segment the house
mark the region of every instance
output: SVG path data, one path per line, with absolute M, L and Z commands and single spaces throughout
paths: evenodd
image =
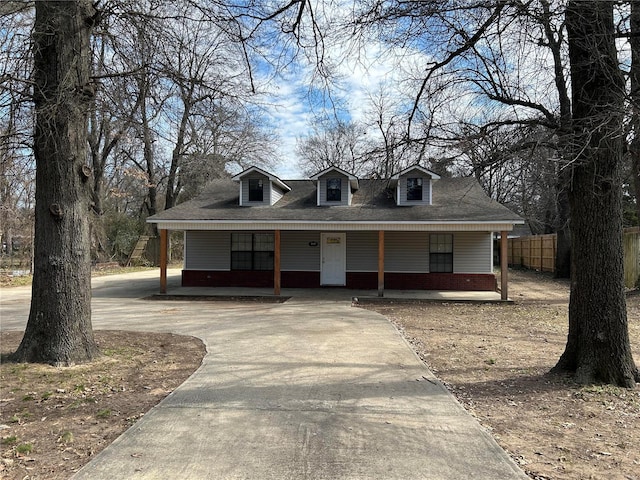
M 423 167 L 414 165 L 387 179 L 360 179 L 337 167 L 328 168 L 305 180 L 283 180 L 257 167 L 251 167 L 229 179 L 216 180 L 197 198 L 150 217 L 147 221 L 158 225 L 166 259 L 166 236 L 168 230 L 183 230 L 185 250 L 182 286 L 225 286 L 272 287 L 277 295 L 282 287 L 312 288 L 326 286 L 340 286 L 357 289 L 377 289 L 381 297 L 385 289 L 474 290 L 495 291 L 496 278 L 493 272 L 493 232 L 507 232 L 523 222 L 520 217 L 487 196 L 474 178 L 443 178 Z M 166 291 L 166 260 L 161 264 L 161 290 Z M 506 299 L 506 276 L 502 280 L 502 295 Z

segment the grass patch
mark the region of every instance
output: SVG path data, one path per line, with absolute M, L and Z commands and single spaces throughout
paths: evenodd
M 628 392 L 628 390 L 623 388 L 611 385 L 599 385 L 595 384 L 593 385 L 588 385 L 581 388 L 580 391 L 584 393 L 598 394 L 602 395 L 625 396 Z
M 12 375 L 19 375 L 19 374 L 24 372 L 29 369 L 29 364 L 23 363 L 19 363 L 17 364 L 13 364 L 7 367 L 8 373 Z
M 145 271 L 157 269 L 157 267 L 138 266 L 128 267 L 116 266 L 102 269 L 94 269 L 91 273 L 92 277 L 96 277 Z M 15 287 L 30 286 L 32 283 L 33 275 L 26 275 L 14 276 L 7 273 L 0 273 L 0 287 Z
M 100 409 L 96 415 L 97 418 L 102 418 L 102 419 L 110 417 L 112 413 L 110 409 Z
M 28 286 L 32 284 L 33 275 L 23 275 L 17 276 L 2 274 L 0 274 L 0 287 L 13 287 Z
M 1 439 L 0 443 L 3 445 L 13 445 L 17 443 L 17 437 L 15 436 L 9 436 Z
M 67 408 L 74 409 L 79 408 L 81 405 L 89 403 L 97 403 L 96 399 L 92 397 L 87 397 L 89 398 L 82 398 L 74 400 L 73 402 L 69 404 Z
M 105 356 L 112 357 L 121 357 L 124 359 L 129 360 L 145 352 L 144 351 L 129 346 L 124 346 L 116 348 L 106 348 L 101 351 Z
M 92 277 L 97 277 L 104 276 L 121 274 L 130 273 L 153 270 L 157 269 L 157 267 L 141 266 L 122 267 L 118 266 L 119 267 L 114 267 L 99 269 L 92 270 Z
M 71 443 L 74 441 L 74 437 L 73 433 L 69 431 L 64 431 L 58 440 L 60 443 L 64 443 L 67 444 Z
M 20 424 L 23 420 L 28 420 L 34 416 L 30 412 L 26 410 L 15 414 L 9 418 L 9 423 L 16 423 Z
M 30 443 L 23 443 L 25 444 L 21 444 L 16 447 L 16 452 L 23 455 L 27 455 L 31 453 L 33 449 L 33 445 Z

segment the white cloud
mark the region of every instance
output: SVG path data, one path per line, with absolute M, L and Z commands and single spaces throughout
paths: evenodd
M 328 58 L 336 67 L 336 80 L 330 93 L 339 112 L 349 119 L 358 122 L 366 122 L 367 112 L 371 108 L 370 99 L 377 96 L 381 90 L 391 98 L 400 97 L 403 73 L 398 64 L 401 58 L 405 59 L 410 56 L 410 52 L 390 50 L 379 44 L 371 42 L 359 52 L 358 57 L 348 56 L 344 47 L 334 46 L 327 53 Z M 302 174 L 298 167 L 295 152 L 296 140 L 311 133 L 313 119 L 325 109 L 328 115 L 334 114 L 326 106 L 320 105 L 318 98 L 312 98 L 310 84 L 313 68 L 312 64 L 301 67 L 298 63 L 290 72 L 281 72 L 277 80 L 273 82 L 270 89 L 268 114 L 279 137 L 279 149 L 281 153 L 281 162 L 274 172 L 282 178 L 301 178 Z
M 407 73 L 405 67 L 418 64 L 422 70 L 427 62 L 423 53 L 407 47 L 392 47 L 372 38 L 362 40 L 356 45 L 349 37 L 349 29 L 344 26 L 345 20 L 353 15 L 353 5 L 351 1 L 332 2 L 330 7 L 320 0 L 311 0 L 317 20 L 321 22 L 324 33 L 324 64 L 332 73 L 330 97 L 333 103 L 327 102 L 327 97 L 309 95 L 314 91 L 310 86 L 314 78 L 315 66 L 301 55 L 283 71 L 277 72 L 276 78 L 270 81 L 268 101 L 268 115 L 280 139 L 279 148 L 281 155 L 280 165 L 273 172 L 284 178 L 301 178 L 302 174 L 295 153 L 296 140 L 310 134 L 313 120 L 324 113 L 328 117 L 337 113 L 340 118 L 366 123 L 368 114 L 371 109 L 371 98 L 378 98 L 383 91 L 388 103 L 406 106 L 409 96 L 402 94 Z M 277 65 L 283 59 L 277 45 L 274 49 Z M 376 135 L 378 129 L 371 127 L 369 134 Z M 342 25 L 343 30 L 335 30 L 335 25 Z M 313 88 L 322 89 L 325 85 L 319 85 L 315 84 Z M 313 56 L 311 48 L 308 55 Z
M 269 106 L 267 113 L 270 121 L 279 138 L 277 147 L 281 155 L 274 172 L 278 176 L 282 178 L 301 178 L 302 174 L 298 167 L 295 153 L 296 139 L 307 135 L 310 128 L 312 116 L 309 103 L 305 95 L 304 77 L 300 75 L 293 76 L 285 74 L 273 86 L 268 100 Z

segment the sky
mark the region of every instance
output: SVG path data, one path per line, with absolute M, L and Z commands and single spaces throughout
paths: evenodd
M 293 75 L 287 75 L 277 80 L 268 101 L 267 115 L 279 136 L 280 164 L 274 168 L 274 173 L 281 178 L 300 178 L 304 176 L 298 166 L 295 151 L 297 139 L 310 135 L 315 115 L 325 112 L 332 114 L 330 105 L 322 105 L 323 100 L 327 100 L 323 92 L 315 91 L 316 95 L 309 95 L 309 87 L 304 72 Z M 365 121 L 370 95 L 375 95 L 382 88 L 389 89 L 391 85 L 399 85 L 398 71 L 393 58 L 380 58 L 371 65 L 367 66 L 358 61 L 346 61 L 341 64 L 339 74 L 341 78 L 337 87 L 331 91 L 333 101 L 337 104 L 337 116 L 342 120 Z M 371 134 L 375 134 L 374 128 Z
M 340 120 L 357 122 L 365 120 L 370 95 L 376 95 L 382 87 L 388 93 L 400 86 L 402 73 L 398 67 L 398 60 L 408 55 L 408 51 L 394 51 L 371 39 L 355 51 L 343 42 L 329 45 L 325 51 L 326 59 L 331 65 L 334 74 L 329 99 L 323 85 L 310 89 L 310 80 L 314 74 L 314 66 L 301 56 L 288 68 L 271 77 L 268 89 L 270 93 L 266 98 L 266 114 L 271 125 L 279 135 L 279 147 L 280 159 L 279 164 L 272 168 L 274 174 L 284 179 L 304 178 L 295 153 L 297 139 L 310 135 L 314 118 L 318 115 L 331 115 L 336 113 Z M 376 135 L 373 128 L 371 134 Z

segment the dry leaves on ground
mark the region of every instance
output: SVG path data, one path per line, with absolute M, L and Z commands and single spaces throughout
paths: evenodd
M 0 479 L 67 479 L 75 472 L 184 381 L 198 368 L 205 353 L 205 347 L 198 338 L 162 333 L 145 333 L 106 331 L 95 331 L 95 337 L 104 356 L 90 364 L 59 368 L 44 365 L 5 363 L 0 364 Z M 0 350 L 3 356 L 15 350 L 22 337 L 22 332 L 0 332 Z
M 601 385 L 585 386 L 576 385 L 567 377 L 547 375 L 565 348 L 567 327 L 568 283 L 538 273 L 516 271 L 511 274 L 511 296 L 517 300 L 513 305 L 470 304 L 380 305 L 369 307 L 384 314 L 394 322 L 426 363 L 458 399 L 494 436 L 524 470 L 534 479 L 640 479 L 640 388 L 630 390 Z M 640 362 L 640 295 L 628 295 L 628 315 L 631 340 L 635 360 Z
M 633 391 L 606 386 L 579 386 L 564 377 L 546 375 L 561 354 L 566 340 L 568 283 L 530 272 L 512 272 L 510 286 L 515 305 L 430 304 L 424 305 L 387 304 L 370 307 L 390 317 L 418 353 L 463 404 L 485 426 L 533 479 L 640 479 L 640 388 Z M 96 335 L 105 356 L 94 364 L 61 369 L 46 366 L 3 363 L 0 367 L 0 439 L 0 477 L 8 479 L 64 479 L 71 475 L 189 376 L 200 364 L 205 348 L 198 339 L 167 334 L 96 331 Z M 628 296 L 629 329 L 636 362 L 640 361 L 640 295 Z M 22 333 L 1 332 L 0 345 L 3 355 L 16 349 Z

